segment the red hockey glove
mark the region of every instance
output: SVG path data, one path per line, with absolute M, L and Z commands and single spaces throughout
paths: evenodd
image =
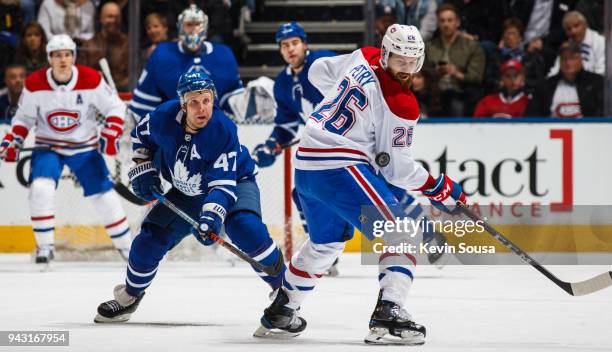
M 24 141 L 28 134 L 28 131 L 26 127 L 18 125 L 15 125 L 10 132 L 5 135 L 0 145 L 0 159 L 9 162 L 15 162 L 19 160 L 19 152 L 22 146 Z
M 105 154 L 111 156 L 117 155 L 119 151 L 119 139 L 123 132 L 123 120 L 120 118 L 115 116 L 111 116 L 106 119 L 105 127 L 102 130 L 100 136 L 100 151 Z

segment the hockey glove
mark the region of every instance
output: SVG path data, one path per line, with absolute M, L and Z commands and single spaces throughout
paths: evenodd
M 281 153 L 282 149 L 279 143 L 277 143 L 275 138 L 269 138 L 264 144 L 260 144 L 256 146 L 253 152 L 255 155 L 258 167 L 266 167 L 271 166 L 275 162 L 276 156 Z
M 441 174 L 436 180 L 434 185 L 431 189 L 423 191 L 423 195 L 429 198 L 432 205 L 445 212 L 451 214 L 455 212 L 456 208 L 455 206 L 457 202 L 464 204 L 466 204 L 466 198 L 460 185 L 449 178 L 448 176 Z
M 12 128 L 11 132 L 7 133 L 0 144 L 0 159 L 9 162 L 15 162 L 19 160 L 19 153 L 24 141 L 28 134 L 28 130 L 22 126 L 17 125 Z
M 135 194 L 140 198 L 146 201 L 154 201 L 156 198 L 152 191 L 161 189 L 161 181 L 159 177 L 159 174 L 155 167 L 151 161 L 148 161 L 137 164 L 129 170 L 128 175 L 130 179 L 132 188 Z
M 110 156 L 114 156 L 118 154 L 119 150 L 119 139 L 123 132 L 123 121 L 120 117 L 111 116 L 106 119 L 106 123 L 100 134 L 100 144 L 99 148 L 101 152 L 105 154 Z
M 227 211 L 220 205 L 215 203 L 205 203 L 199 217 L 199 228 L 192 231 L 197 240 L 205 246 L 210 246 L 216 242 L 209 237 L 210 233 L 219 234 Z

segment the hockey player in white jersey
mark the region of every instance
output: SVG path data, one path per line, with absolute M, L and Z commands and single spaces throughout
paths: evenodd
M 76 59 L 76 45 L 68 35 L 56 35 L 51 38 L 46 47 L 50 67 L 35 71 L 26 80 L 17 111 L 12 121 L 12 128 L 0 143 L 0 158 L 7 162 L 18 162 L 20 149 L 30 130 L 36 126 L 35 144 L 38 148 L 32 152 L 31 161 L 29 203 L 33 228 L 37 245 L 36 263 L 47 263 L 54 258 L 55 194 L 58 180 L 65 164 L 75 175 L 83 188 L 84 196 L 91 200 L 116 248 L 125 259 L 129 253 L 131 238 L 128 223 L 118 195 L 113 189 L 113 184 L 101 153 L 115 156 L 118 152 L 118 141 L 123 132 L 123 128 L 126 106 L 105 82 L 99 72 L 91 68 L 74 64 Z M 99 134 L 96 119 L 96 111 L 105 116 L 105 124 Z
M 312 65 L 308 78 L 325 97 L 308 119 L 294 160 L 296 188 L 309 226 L 309 238 L 292 258 L 283 279 L 283 285 L 272 304 L 264 310 L 260 327 L 254 334 L 259 337 L 274 336 L 278 334 L 295 336 L 305 329 L 307 321 L 296 313 L 308 293 L 312 292 L 323 271 L 327 269 L 342 251 L 347 238 L 335 226 L 347 220 L 369 239 L 374 238 L 365 225 L 377 220 L 394 221 L 396 217 L 406 217 L 399 209 L 398 202 L 384 181 L 375 174 L 380 173 L 387 182 L 400 188 L 420 191 L 438 208 L 450 212 L 457 202 L 465 203 L 466 199 L 460 185 L 442 174 L 436 180 L 411 156 L 411 147 L 417 121 L 420 115 L 417 101 L 408 86 L 412 76 L 420 70 L 424 60 L 424 43 L 416 27 L 395 24 L 389 27 L 383 39 L 382 48 L 365 47 L 346 55 L 319 59 Z M 413 280 L 416 260 L 412 254 L 387 253 L 378 256 L 380 293 L 369 323 L 370 331 L 364 342 L 376 344 L 421 344 L 425 342 L 425 327 L 416 324 L 405 309 L 406 299 Z M 361 207 L 373 208 L 375 213 L 365 216 Z

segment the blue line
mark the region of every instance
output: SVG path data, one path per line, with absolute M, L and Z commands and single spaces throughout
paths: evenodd
M 36 232 L 46 232 L 54 230 L 54 227 L 50 227 L 48 228 L 34 228 L 33 231 Z

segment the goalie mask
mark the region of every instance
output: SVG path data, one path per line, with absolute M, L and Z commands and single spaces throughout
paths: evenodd
M 401 56 L 405 58 L 402 72 L 413 74 L 420 71 L 424 62 L 425 54 L 425 46 L 419 31 L 415 26 L 411 26 L 396 24 L 392 24 L 387 30 L 382 40 L 380 64 L 386 70 L 388 66 L 388 61 L 391 53 Z
M 177 24 L 179 33 L 179 39 L 187 49 L 194 51 L 198 50 L 206 39 L 208 27 L 208 16 L 200 9 L 195 5 L 190 5 L 190 7 L 186 9 L 179 15 Z M 193 31 L 189 33 L 185 30 L 185 23 L 197 23 Z

